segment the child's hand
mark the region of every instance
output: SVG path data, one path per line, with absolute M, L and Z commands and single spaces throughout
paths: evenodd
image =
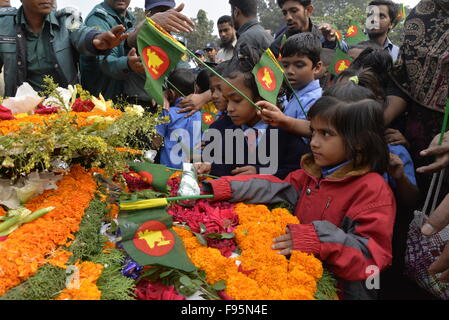
M 204 163 L 194 163 L 194 166 L 197 172 L 197 174 L 201 175 L 202 174 L 209 174 L 211 171 L 211 163 L 206 162 Z
M 386 141 L 388 144 L 395 145 L 402 145 L 406 147 L 407 149 L 410 146 L 408 141 L 407 140 L 399 130 L 395 130 L 395 129 L 390 128 L 385 131 L 385 135 Z
M 257 174 L 257 170 L 256 167 L 252 166 L 246 166 L 244 167 L 238 167 L 232 171 L 231 172 L 232 174 L 237 175 L 255 175 Z
M 273 240 L 274 244 L 272 246 L 272 250 L 277 250 L 275 249 L 282 250 L 278 252 L 279 254 L 286 255 L 290 254 L 293 250 L 293 244 L 291 236 L 291 234 L 288 228 L 286 228 L 286 234 L 283 235 Z
M 262 110 L 257 112 L 257 114 L 261 117 L 264 122 L 272 126 L 279 127 L 280 127 L 284 124 L 287 117 L 278 107 L 266 101 L 260 101 L 255 104 L 263 109 Z
M 396 155 L 391 153 L 390 152 L 390 157 L 389 164 L 388 173 L 393 179 L 398 180 L 404 177 L 405 174 L 403 161 Z

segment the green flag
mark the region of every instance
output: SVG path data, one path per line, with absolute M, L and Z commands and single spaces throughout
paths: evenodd
M 336 30 L 335 33 L 337 44 L 340 49 L 342 48 L 342 35 L 340 31 Z
M 202 127 L 202 131 L 204 131 L 208 129 L 211 124 L 215 121 L 216 116 L 217 115 L 213 113 L 208 111 L 201 111 L 201 115 L 202 123 L 201 121 Z
M 139 52 L 144 64 L 147 77 L 146 78 L 145 89 L 149 94 L 159 105 L 163 105 L 164 101 L 163 90 L 163 85 L 165 80 L 170 73 L 176 66 L 181 58 L 186 52 L 186 48 L 168 33 L 156 24 L 148 17 L 138 36 L 138 46 Z
M 255 77 L 259 92 L 260 96 L 271 103 L 276 104 L 278 94 L 283 82 L 283 70 L 277 61 L 270 49 L 267 49 L 263 54 L 260 59 L 258 64 L 254 67 L 252 72 Z
M 287 36 L 288 35 L 284 34 L 281 40 L 281 42 L 279 50 L 278 61 L 281 61 L 282 60 L 282 56 L 281 51 L 284 45 L 287 40 Z
M 399 21 L 406 18 L 406 14 L 405 7 L 403 3 L 402 2 L 399 6 L 399 11 L 397 16 L 397 20 Z
M 165 165 L 159 164 L 155 164 L 146 162 L 138 163 L 133 162 L 128 165 L 132 170 L 138 173 L 148 183 L 158 191 L 166 194 L 168 190 L 167 183 L 171 175 L 172 175 L 178 170 L 168 169 Z
M 337 48 L 331 63 L 329 67 L 331 73 L 337 76 L 349 67 L 353 61 L 350 57 L 341 50 Z
M 363 41 L 368 40 L 368 37 L 364 34 L 363 29 L 361 26 L 353 21 L 350 21 L 349 24 L 345 37 L 346 43 L 350 46 L 354 45 Z
M 172 229 L 172 216 L 168 215 L 164 208 L 154 208 L 152 209 L 144 209 L 136 211 L 122 211 L 119 215 L 118 219 L 122 240 L 121 244 L 129 256 L 139 264 L 143 266 L 152 265 L 156 265 L 169 268 L 173 268 L 188 272 L 193 272 L 196 268 L 189 259 L 182 241 Z

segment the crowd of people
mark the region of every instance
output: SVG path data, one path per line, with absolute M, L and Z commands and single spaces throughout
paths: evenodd
M 444 0 L 421 0 L 405 20 L 403 43 L 392 43 L 388 34 L 398 23 L 399 6 L 390 0 L 372 0 L 369 5 L 374 11 L 375 26 L 366 30 L 368 40 L 352 45 L 338 39 L 336 30 L 328 23 L 313 24 L 313 0 L 277 0 L 286 26 L 272 34 L 258 22 L 257 0 L 229 0 L 231 14 L 220 17 L 217 22 L 220 43 L 209 42 L 200 48 L 191 48 L 200 61 L 183 58 L 166 82 L 163 116 L 170 120 L 157 127 L 158 136 L 149 147 L 159 150 L 156 162 L 180 169 L 183 161 L 194 162 L 198 173 L 220 177 L 205 184 L 205 190 L 215 195 L 215 200 L 243 201 L 251 203 L 289 203 L 302 224 L 288 226 L 285 234 L 273 240 L 273 248 L 286 256 L 297 249 L 320 258 L 339 281 L 340 297 L 344 299 L 379 299 L 433 298 L 404 276 L 407 231 L 415 210 L 422 208 L 433 174 L 449 166 L 449 132 L 439 143 L 449 86 L 449 3 Z M 151 113 L 157 110 L 154 100 L 145 89 L 146 72 L 137 47 L 137 37 L 144 21 L 138 23 L 128 9 L 131 0 L 105 0 L 93 8 L 81 25 L 74 27 L 67 21 L 73 17 L 73 12 L 65 9 L 55 10 L 53 0 L 22 0 L 21 8 L 11 8 L 8 0 L 0 0 L 0 65 L 4 67 L 4 96 L 14 96 L 19 85 L 27 81 L 37 92 L 42 89 L 44 75 L 50 75 L 62 86 L 79 83 L 93 94 L 114 100 L 124 97 L 129 103 L 141 105 Z M 184 4 L 177 6 L 173 0 L 145 0 L 145 14 L 187 46 L 185 38 L 176 35 L 182 32 L 194 32 L 194 22 L 182 13 Z M 267 48 L 278 58 L 286 79 L 275 103 L 263 100 L 258 83 L 262 80 L 252 72 Z M 429 236 L 443 229 L 449 222 L 449 174 L 445 173 L 438 207 L 422 227 L 423 236 Z M 449 244 L 427 271 L 449 282 Z M 336 76 L 331 71 L 330 62 L 338 47 L 354 60 L 350 67 Z M 376 266 L 380 272 L 381 288 L 369 288 L 366 284 L 370 266 Z M 213 122 L 207 129 L 196 130 L 205 110 L 214 116 Z M 236 132 L 244 132 L 244 138 L 239 145 Z M 185 135 L 176 135 L 180 129 Z

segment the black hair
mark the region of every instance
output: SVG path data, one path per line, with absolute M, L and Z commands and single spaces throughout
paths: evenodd
M 397 4 L 390 0 L 372 0 L 368 5 L 368 6 L 373 5 L 375 6 L 384 5 L 388 7 L 388 13 L 391 21 L 395 26 L 398 22 L 399 7 Z
M 378 43 L 373 40 L 367 40 L 360 42 L 349 47 L 349 50 L 354 49 L 364 49 L 368 48 L 377 49 L 382 49 L 382 48 Z
M 310 0 L 291 0 L 292 1 L 298 2 L 300 4 L 304 7 L 305 7 L 311 4 L 312 1 Z M 291 1 L 289 0 L 277 0 L 277 3 L 280 8 L 282 8 L 282 6 L 286 3 L 284 2 Z
M 225 16 L 220 17 L 217 22 L 217 26 L 218 25 L 222 24 L 227 23 L 231 26 L 234 27 L 234 24 L 231 16 L 227 15 L 223 15 Z
M 243 74 L 245 86 L 249 88 L 253 94 L 255 98 L 260 98 L 258 89 L 255 78 L 252 71 L 260 59 L 262 52 L 255 48 L 251 47 L 247 44 L 243 43 L 239 48 L 237 52 L 232 59 L 228 61 L 225 69 L 223 73 L 223 77 L 231 79 L 234 79 L 238 77 L 238 75 Z
M 209 72 L 207 69 L 203 69 L 197 74 L 195 82 L 199 89 L 199 92 L 197 93 L 202 93 L 208 90 L 209 90 Z
M 349 102 L 339 98 L 339 91 L 343 87 L 338 87 L 334 89 L 335 96 L 324 96 L 320 98 L 308 112 L 308 118 L 311 120 L 317 117 L 329 123 L 341 135 L 345 145 L 345 151 L 348 159 L 352 159 L 356 168 L 367 166 L 373 171 L 383 174 L 387 169 L 389 161 L 389 152 L 384 135 L 384 128 L 383 109 L 380 103 L 372 99 L 366 99 Z M 358 90 L 364 90 L 361 87 L 353 86 L 351 92 L 356 95 Z
M 336 79 L 336 83 L 341 83 L 341 80 L 353 77 L 357 77 L 357 81 L 356 85 L 361 87 L 366 88 L 373 94 L 369 99 L 374 99 L 384 104 L 386 99 L 385 91 L 382 86 L 378 77 L 375 72 L 373 72 L 371 68 L 357 68 L 353 66 L 347 69 L 340 73 Z M 360 100 L 363 98 L 354 98 L 352 101 Z M 350 81 L 348 82 L 355 83 Z
M 240 10 L 244 16 L 249 17 L 253 17 L 257 16 L 257 0 L 229 0 L 229 4 L 230 4 L 233 11 L 235 7 L 236 8 L 240 9 Z
M 310 32 L 302 32 L 289 37 L 281 49 L 281 53 L 282 57 L 289 57 L 297 55 L 304 56 L 310 59 L 314 67 L 321 59 L 322 44 L 319 38 Z
M 385 87 L 389 81 L 389 73 L 392 69 L 393 65 L 393 61 L 391 55 L 387 51 L 382 49 L 378 49 L 366 48 L 360 54 L 353 62 L 351 66 L 356 69 L 363 68 L 371 68 L 373 72 L 377 75 L 380 83 Z
M 168 81 L 166 87 L 175 91 L 180 95 L 181 92 L 183 96 L 187 96 L 194 93 L 195 89 L 195 77 L 192 71 L 184 68 L 180 68 L 173 71 L 168 77 Z M 178 89 L 180 92 L 179 94 Z

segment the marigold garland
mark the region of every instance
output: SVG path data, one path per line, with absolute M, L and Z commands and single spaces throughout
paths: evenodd
M 6 135 L 20 130 L 22 126 L 27 124 L 44 125 L 45 121 L 56 119 L 60 117 L 66 113 L 56 113 L 58 114 L 42 115 L 37 114 L 25 116 L 15 120 L 6 120 L 0 121 L 0 135 Z M 94 110 L 90 112 L 69 112 L 70 118 L 76 119 L 76 123 L 81 127 L 86 126 L 92 124 L 95 120 L 95 116 L 115 118 L 119 117 L 123 113 L 119 110 L 115 109 L 109 109 L 106 111 Z M 91 117 L 91 119 L 87 119 Z
M 101 292 L 98 288 L 96 284 L 97 281 L 102 274 L 103 266 L 89 261 L 85 261 L 81 263 L 78 260 L 75 266 L 79 272 L 79 279 L 75 276 L 69 284 L 71 288 L 67 288 L 54 300 L 101 300 Z
M 196 238 L 190 231 L 178 227 L 174 228 L 178 235 L 182 238 L 188 254 L 193 263 L 200 269 L 205 270 L 207 275 L 206 281 L 211 284 L 220 280 L 226 280 L 227 284 L 225 293 L 236 300 L 313 300 L 317 287 L 317 282 L 323 275 L 322 263 L 312 255 L 294 251 L 289 260 L 284 256 L 271 249 L 273 239 L 285 233 L 286 226 L 290 223 L 299 224 L 299 220 L 284 209 L 275 209 L 271 211 L 264 205 L 250 205 L 239 203 L 236 207 L 236 212 L 239 217 L 240 225 L 235 229 L 237 243 L 242 250 L 240 257 L 230 259 L 223 257 L 217 249 L 202 246 Z M 237 267 L 236 261 L 241 264 Z
M 57 190 L 49 190 L 31 200 L 26 204 L 27 208 L 33 211 L 54 205 L 57 208 L 38 219 L 22 226 L 8 237 L 6 241 L 0 243 L 0 296 L 10 289 L 35 274 L 39 267 L 47 262 L 48 254 L 52 260 L 52 254 L 59 246 L 66 245 L 68 240 L 74 240 L 73 233 L 77 232 L 85 210 L 89 205 L 94 196 L 97 186 L 90 173 L 78 165 L 73 166 L 69 174 L 59 181 Z

